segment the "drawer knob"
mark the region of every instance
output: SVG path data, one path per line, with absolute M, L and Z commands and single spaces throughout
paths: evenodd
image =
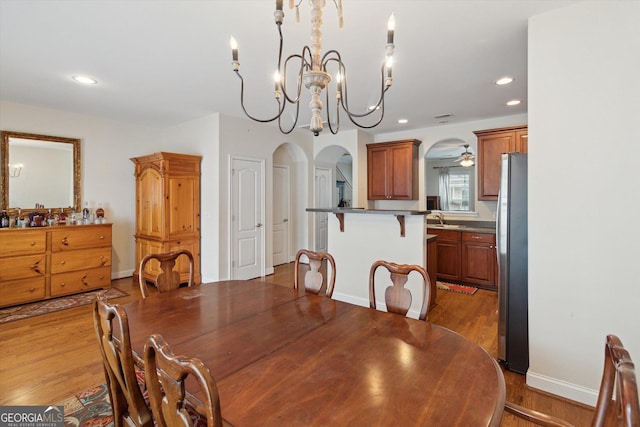
M 65 237 L 61 239 L 61 241 L 62 245 L 66 245 L 64 246 L 68 245 L 68 241 L 66 235 Z
M 30 243 L 30 246 L 35 246 L 36 244 L 36 242 L 34 241 Z
M 102 241 L 104 238 L 104 236 L 101 235 L 100 238 Z
M 35 288 L 31 287 L 33 288 L 29 288 L 31 289 L 28 291 L 33 292 L 35 291 Z
M 63 287 L 61 288 L 65 287 L 65 282 L 62 282 L 60 285 L 60 287 Z
M 104 279 L 104 277 L 105 276 L 101 275 L 100 274 L 99 279 L 103 280 L 101 279 Z
M 65 263 L 65 261 L 63 260 L 59 263 L 62 265 L 66 264 Z
M 472 236 L 473 239 L 480 239 L 480 237 L 478 236 Z
M 42 273 L 39 269 L 39 262 L 41 261 L 37 261 L 35 264 L 31 265 L 30 264 L 30 269 L 31 269 L 35 272 L 39 274 L 43 274 Z

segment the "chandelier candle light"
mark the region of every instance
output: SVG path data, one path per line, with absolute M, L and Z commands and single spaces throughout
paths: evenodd
M 283 0 L 276 0 L 276 8 L 274 15 L 280 39 L 277 70 L 274 75 L 275 87 L 275 98 L 278 104 L 277 114 L 271 118 L 259 119 L 248 113 L 244 104 L 244 80 L 239 71 L 238 48 L 236 40 L 231 36 L 233 69 L 241 81 L 241 89 L 240 100 L 243 111 L 251 119 L 263 123 L 277 120 L 280 131 L 287 134 L 295 129 L 299 115 L 299 107 L 302 91 L 302 83 L 308 89 L 311 95 L 310 107 L 311 115 L 310 129 L 316 137 L 323 129 L 323 121 L 321 113 L 323 108 L 321 94 L 331 81 L 331 75 L 327 72 L 327 68 L 337 68 L 336 79 L 336 107 L 335 120 L 333 120 L 327 107 L 326 112 L 326 121 L 331 132 L 335 134 L 339 131 L 341 106 L 353 124 L 362 128 L 373 128 L 381 122 L 384 116 L 384 97 L 392 82 L 392 61 L 394 50 L 394 34 L 395 20 L 392 14 L 388 22 L 386 56 L 381 68 L 381 81 L 378 102 L 363 113 L 353 113 L 348 106 L 347 77 L 346 68 L 338 51 L 330 49 L 322 56 L 322 10 L 326 4 L 326 0 L 308 0 L 311 7 L 311 46 L 304 46 L 300 54 L 292 54 L 282 61 L 283 44 L 282 25 L 284 17 Z M 295 88 L 287 87 L 287 69 L 290 60 L 298 60 L 297 78 Z M 287 129 L 283 128 L 281 119 L 288 103 L 294 105 L 296 110 L 292 126 Z M 373 124 L 358 123 L 357 120 L 370 116 L 376 111 L 380 115 Z M 332 0 L 336 5 L 340 27 L 342 29 L 342 0 Z M 296 17 L 299 22 L 299 8 L 301 0 L 296 5 L 294 0 L 289 0 L 289 9 L 296 8 Z M 326 103 L 329 107 L 329 89 L 326 93 Z

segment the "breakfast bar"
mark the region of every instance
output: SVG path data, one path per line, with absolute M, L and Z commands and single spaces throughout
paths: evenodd
M 367 282 L 370 268 L 376 260 L 384 260 L 402 264 L 415 264 L 426 268 L 427 249 L 425 232 L 427 210 L 390 210 L 347 208 L 308 208 L 307 212 L 321 212 L 328 213 L 328 251 L 335 259 L 337 272 L 333 298 L 361 306 L 369 306 Z M 421 295 L 422 291 L 419 277 L 410 276 L 406 287 L 415 295 Z M 417 317 L 419 310 L 419 298 L 415 297 L 408 316 Z M 384 278 L 384 273 L 380 271 L 381 278 L 375 281 L 388 281 L 388 275 Z M 378 306 L 385 307 L 384 301 L 378 301 Z M 431 287 L 435 287 L 435 278 Z

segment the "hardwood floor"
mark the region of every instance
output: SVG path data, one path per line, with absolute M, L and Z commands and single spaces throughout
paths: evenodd
M 0 405 L 47 405 L 58 402 L 79 392 L 104 382 L 104 375 L 92 321 L 91 305 L 75 308 L 0 325 Z M 473 296 L 438 290 L 437 305 L 430 313 L 429 320 L 434 323 L 451 329 L 478 343 L 495 357 L 497 353 L 497 293 L 481 289 Z M 508 371 L 504 371 L 507 388 L 507 400 L 560 417 L 578 426 L 589 425 L 593 412 L 591 408 L 529 389 L 526 385 L 524 376 Z M 293 286 L 293 263 L 276 267 L 275 274 L 259 279 L 285 286 Z M 130 278 L 113 280 L 113 286 L 127 292 L 128 296 L 112 300 L 118 303 L 126 303 L 140 298 L 140 291 Z M 506 427 L 534 425 L 506 413 L 501 425 Z

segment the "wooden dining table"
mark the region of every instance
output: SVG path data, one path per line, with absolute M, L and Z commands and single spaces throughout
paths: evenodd
M 230 280 L 206 284 L 155 295 L 124 305 L 128 317 L 133 351 L 140 357 L 149 334 L 157 333 L 163 336 L 175 354 L 199 358 L 210 370 L 217 384 L 223 418 L 233 426 L 317 426 L 321 425 L 358 426 L 499 426 L 505 399 L 505 384 L 503 375 L 495 360 L 479 345 L 452 331 L 434 324 L 355 305 L 261 281 Z M 198 390 L 188 388 L 197 399 Z

